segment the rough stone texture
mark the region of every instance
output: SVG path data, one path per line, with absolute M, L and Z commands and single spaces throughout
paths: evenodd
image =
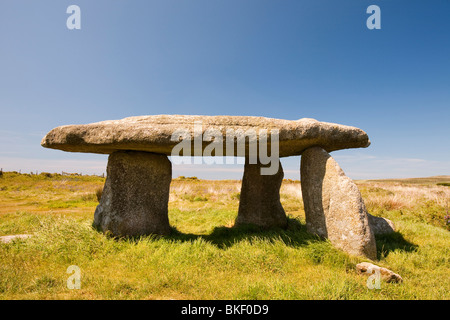
M 376 259 L 376 244 L 374 235 L 369 225 L 366 209 L 360 193 L 357 187 L 351 179 L 347 177 L 337 163 L 326 151 L 319 147 L 312 147 L 303 152 L 301 159 L 301 184 L 306 220 L 306 227 L 309 232 L 329 239 L 333 245 L 352 255 L 365 256 L 371 259 Z
M 397 282 L 395 283 L 403 282 L 403 280 L 401 276 L 388 269 L 366 262 L 364 262 L 356 265 L 356 269 L 359 274 L 365 274 L 369 275 L 374 273 L 376 269 L 379 272 L 382 280 L 386 281 L 387 282 Z
M 23 234 L 17 234 L 19 235 L 15 235 L 1 236 L 0 238 L 0 242 L 3 243 L 10 243 L 14 241 L 16 239 L 26 239 L 31 237 L 33 235 Z
M 260 163 L 254 164 L 250 164 L 248 159 L 246 159 L 242 183 L 238 213 L 235 225 L 252 224 L 265 228 L 280 227 L 284 228 L 287 224 L 287 218 L 280 201 L 280 189 L 284 175 L 280 162 L 277 173 L 273 175 L 261 175 L 261 167 L 268 167 L 268 165 L 263 165 Z
M 377 217 L 372 215 L 368 213 L 368 218 L 369 224 L 372 230 L 375 235 L 380 235 L 387 234 L 395 232 L 395 227 L 394 223 L 390 220 L 382 217 Z
M 93 226 L 104 232 L 108 232 L 115 236 L 136 236 L 154 234 L 166 235 L 170 233 L 170 229 L 168 217 L 168 209 L 169 191 L 172 173 L 171 164 L 167 157 L 168 156 L 144 152 L 128 151 L 119 151 L 111 154 L 108 159 L 107 177 L 100 202 L 95 211 Z
M 69 125 L 57 127 L 49 132 L 43 139 L 41 143 L 43 147 L 58 149 L 66 151 L 109 154 L 121 150 L 129 150 L 144 151 L 170 155 L 173 147 L 180 141 L 171 141 L 172 134 L 178 129 L 184 128 L 190 132 L 189 137 L 194 137 L 194 123 L 197 122 L 201 124 L 202 135 L 206 130 L 214 129 L 221 133 L 224 141 L 223 155 L 231 155 L 226 153 L 226 131 L 231 129 L 236 131 L 241 130 L 241 135 L 249 129 L 255 129 L 257 137 L 251 141 L 259 141 L 259 134 L 261 129 L 267 129 L 270 143 L 270 134 L 274 128 L 279 130 L 279 153 L 280 157 L 299 155 L 307 148 L 313 146 L 321 146 L 328 152 L 341 149 L 367 147 L 370 143 L 368 136 L 363 130 L 353 127 L 330 123 L 317 121 L 313 119 L 305 118 L 295 121 L 260 117 L 242 116 L 198 116 L 176 115 L 156 115 L 152 116 L 145 116 L 131 117 L 120 120 L 108 121 L 82 125 Z M 230 137 L 230 141 L 236 149 L 237 139 Z M 203 150 L 210 142 L 206 141 L 202 143 Z

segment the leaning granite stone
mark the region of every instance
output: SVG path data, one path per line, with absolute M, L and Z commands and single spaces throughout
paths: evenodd
M 193 140 L 201 134 L 204 140 L 201 144 L 202 150 L 210 144 L 211 140 L 205 139 L 205 132 L 220 134 L 223 138 L 223 156 L 235 156 L 239 138 L 250 137 L 245 144 L 247 150 L 250 141 L 257 142 L 264 137 L 263 130 L 267 132 L 268 145 L 270 145 L 272 134 L 276 134 L 275 128 L 279 133 L 279 157 L 299 155 L 307 148 L 315 145 L 321 146 L 328 152 L 341 149 L 367 147 L 370 143 L 368 136 L 363 130 L 354 127 L 324 122 L 320 122 L 313 119 L 304 118 L 297 121 L 248 116 L 201 116 L 179 115 L 155 115 L 131 117 L 120 120 L 98 122 L 89 124 L 60 126 L 50 131 L 43 139 L 41 143 L 43 147 L 58 149 L 66 151 L 108 154 L 122 150 L 130 150 L 151 152 L 170 155 L 173 148 L 185 134 L 187 138 Z M 256 136 L 247 135 L 254 130 Z M 225 148 L 228 143 L 235 148 Z M 230 149 L 234 151 L 231 155 Z
M 368 213 L 367 215 L 368 215 L 369 224 L 372 230 L 375 235 L 380 235 L 387 234 L 395 232 L 395 227 L 394 223 L 390 220 L 382 217 L 377 217 L 372 215 Z
M 392 282 L 398 283 L 403 282 L 403 280 L 401 276 L 388 269 L 366 262 L 364 262 L 356 265 L 356 269 L 359 274 L 365 274 L 370 275 L 376 272 L 379 272 L 381 279 L 389 283 Z
M 137 236 L 153 234 L 168 235 L 170 231 L 168 216 L 168 210 L 169 190 L 172 172 L 171 164 L 167 156 L 145 152 L 127 151 L 120 151 L 111 154 L 108 159 L 107 172 L 107 177 L 100 202 L 95 211 L 93 226 L 106 233 L 116 236 Z
M 301 184 L 305 213 L 307 231 L 329 239 L 333 245 L 350 254 L 358 256 L 365 256 L 371 259 L 376 259 L 376 244 L 373 232 L 370 227 L 364 202 L 358 189 L 351 179 L 347 177 L 337 163 L 326 151 L 319 147 L 312 147 L 303 152 L 301 159 Z
M 284 175 L 280 162 L 276 174 L 270 175 L 261 175 L 261 167 L 269 167 L 260 163 L 250 164 L 248 158 L 246 158 L 239 203 L 238 215 L 236 219 L 235 225 L 252 224 L 264 228 L 270 228 L 279 227 L 283 228 L 287 226 L 287 218 L 280 201 L 280 189 Z

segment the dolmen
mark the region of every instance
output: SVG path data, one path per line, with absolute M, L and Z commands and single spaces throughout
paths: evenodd
M 97 229 L 117 237 L 155 234 L 168 235 L 171 230 L 168 217 L 168 206 L 170 186 L 172 175 L 172 161 L 184 156 L 205 157 L 241 157 L 245 159 L 239 207 L 235 225 L 252 224 L 264 228 L 287 227 L 287 218 L 280 201 L 280 189 L 284 175 L 279 158 L 301 155 L 300 173 L 307 232 L 329 239 L 334 246 L 350 254 L 376 259 L 375 235 L 394 231 L 394 226 L 390 220 L 369 215 L 357 186 L 346 175 L 329 153 L 336 150 L 368 147 L 370 143 L 368 136 L 363 130 L 353 127 L 303 118 L 296 121 L 261 117 L 245 116 L 154 115 L 131 117 L 120 120 L 106 121 L 82 125 L 67 125 L 58 127 L 50 131 L 40 143 L 43 147 L 72 152 L 108 154 L 107 175 L 101 200 L 95 211 L 93 224 Z

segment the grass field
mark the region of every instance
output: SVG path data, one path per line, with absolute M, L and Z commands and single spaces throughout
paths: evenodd
M 398 229 L 397 233 L 377 238 L 378 261 L 374 262 L 403 276 L 403 283 L 381 283 L 381 289 L 368 289 L 366 285 L 367 277 L 356 274 L 355 265 L 365 259 L 350 256 L 334 248 L 329 242 L 306 233 L 300 182 L 284 180 L 281 190 L 281 200 L 290 220 L 287 230 L 263 231 L 250 227 L 232 228 L 238 209 L 240 181 L 211 181 L 185 178 L 172 180 L 168 216 L 174 231 L 167 237 L 142 237 L 138 239 L 114 240 L 92 229 L 93 213 L 98 202 L 97 193 L 103 186 L 104 178 L 93 176 L 32 175 L 4 172 L 0 179 L 0 236 L 16 234 L 33 234 L 31 238 L 0 245 L 0 299 L 450 299 L 450 233 L 446 219 L 450 197 L 449 176 L 420 179 L 357 181 L 369 212 L 392 220 Z M 67 267 L 77 265 L 81 271 L 81 288 L 72 290 L 67 288 Z

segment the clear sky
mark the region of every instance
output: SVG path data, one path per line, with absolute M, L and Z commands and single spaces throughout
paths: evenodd
M 69 124 L 81 124 L 141 115 L 168 114 L 229 115 L 252 115 L 295 120 L 304 117 L 359 127 L 367 132 L 372 143 L 369 148 L 341 150 L 331 153 L 353 179 L 415 177 L 450 174 L 450 0 L 415 0 L 341 0 L 188 0 L 46 1 L 2 0 L 0 6 L 0 166 L 5 171 L 29 171 L 100 173 L 105 172 L 107 156 L 64 152 L 42 148 L 39 141 L 53 127 Z M 242 166 L 181 165 L 172 167 L 175 175 L 197 176 L 201 178 L 241 178 Z M 77 4 L 81 10 L 81 30 L 69 30 L 66 25 L 68 5 Z M 368 5 L 377 4 L 381 10 L 381 29 L 369 30 L 366 25 Z M 299 156 L 282 160 L 286 178 L 299 179 Z

